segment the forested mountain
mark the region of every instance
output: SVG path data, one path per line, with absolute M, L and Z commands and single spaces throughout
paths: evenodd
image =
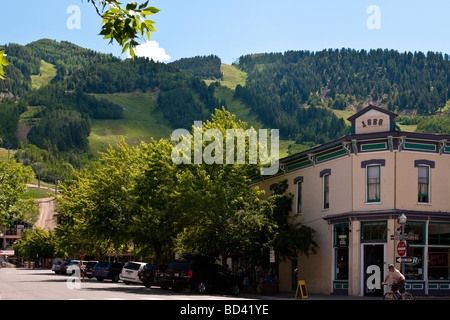
M 245 101 L 265 122 L 281 129 L 283 135 L 303 134 L 304 126 L 302 106 L 328 107 L 334 109 L 344 109 L 351 105 L 357 109 L 369 103 L 385 107 L 390 110 L 401 113 L 407 111 L 423 115 L 431 115 L 443 108 L 449 98 L 450 82 L 450 63 L 448 55 L 431 52 L 400 53 L 393 50 L 383 50 L 357 51 L 352 49 L 330 50 L 317 52 L 303 51 L 290 51 L 283 53 L 273 53 L 246 55 L 239 58 L 237 66 L 248 73 L 246 86 L 236 88 L 236 96 Z
M 220 69 L 221 69 L 221 61 L 219 57 L 215 55 L 210 55 L 208 56 L 200 56 L 189 58 L 183 58 L 178 60 L 171 63 L 170 64 L 182 70 L 183 70 L 203 79 L 223 79 L 223 74 Z
M 448 55 L 430 52 L 400 53 L 393 50 L 324 50 L 319 52 L 295 51 L 246 55 L 239 58 L 233 69 L 239 68 L 248 75 L 245 83 L 226 87 L 215 81 L 223 78 L 220 58 L 214 55 L 181 59 L 167 64 L 141 58 L 123 60 L 69 43 L 43 39 L 24 46 L 13 44 L 3 45 L 10 65 L 5 67 L 6 80 L 0 81 L 0 135 L 5 143 L 17 148 L 32 148 L 27 152 L 17 152 L 20 161 L 33 164 L 48 161 L 59 168 L 54 170 L 53 177 L 68 171 L 66 162 L 78 168 L 90 152 L 89 139 L 93 125 L 103 120 L 105 124 L 126 118 L 127 106 L 119 103 L 131 94 L 139 94 L 146 99 L 138 110 L 160 116 L 153 124 L 170 129 L 185 128 L 190 129 L 195 120 L 208 120 L 215 108 L 230 107 L 248 119 L 257 120 L 260 127 L 280 129 L 281 138 L 308 146 L 324 143 L 346 134 L 348 127 L 344 119 L 336 116 L 338 110 L 357 111 L 371 103 L 402 114 L 417 114 L 424 117 L 401 117 L 405 123 L 413 121 L 419 130 L 448 132 L 448 116 L 430 117 L 440 111 L 449 110 L 450 66 Z M 48 81 L 43 81 L 44 66 L 54 68 Z M 112 95 L 121 95 L 122 99 L 111 99 Z M 33 145 L 21 144 L 21 140 Z

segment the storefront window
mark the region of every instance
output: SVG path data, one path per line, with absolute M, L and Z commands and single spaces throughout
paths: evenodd
M 428 276 L 429 280 L 450 280 L 449 273 L 449 253 L 450 249 L 447 248 L 431 247 L 430 246 L 428 256 Z
M 423 280 L 423 248 L 421 247 L 409 247 L 408 249 L 407 256 L 412 257 L 413 261 L 410 263 L 406 263 L 405 266 L 405 276 L 407 280 Z
M 407 240 L 409 245 L 424 245 L 425 243 L 425 225 L 427 225 L 423 222 L 407 222 L 406 226 L 405 227 L 405 231 L 406 235 L 410 234 L 417 235 L 418 239 L 417 240 L 411 239 L 413 240 L 409 239 Z
M 429 244 L 432 245 L 450 245 L 450 224 L 448 223 L 430 223 L 429 226 Z
M 378 222 L 363 222 L 362 225 L 362 241 L 366 242 L 373 241 L 386 241 L 387 237 L 386 238 L 387 232 L 386 233 L 387 228 L 387 224 L 386 221 L 382 221 Z
M 335 276 L 336 280 L 348 280 L 348 248 L 338 248 L 335 250 L 336 262 L 335 260 L 336 270 L 336 274 Z
M 333 244 L 335 248 L 335 280 L 348 280 L 348 251 L 349 229 L 349 223 L 338 224 L 334 225 L 333 234 L 334 242 Z

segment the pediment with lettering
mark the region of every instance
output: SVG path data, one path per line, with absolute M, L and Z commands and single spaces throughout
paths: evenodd
M 347 119 L 352 123 L 352 134 L 364 134 L 380 132 L 384 132 L 395 131 L 395 119 L 397 116 L 397 114 L 387 110 L 371 105 L 360 111 Z

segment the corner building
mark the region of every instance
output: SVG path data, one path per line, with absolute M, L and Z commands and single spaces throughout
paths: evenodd
M 388 264 L 394 263 L 397 269 L 405 271 L 407 290 L 417 295 L 450 295 L 450 135 L 401 132 L 395 124 L 396 114 L 378 107 L 371 105 L 347 119 L 351 122 L 351 133 L 341 138 L 280 160 L 280 169 L 277 175 L 254 178 L 253 185 L 265 190 L 267 195 L 271 195 L 271 190 L 278 182 L 287 179 L 289 186 L 287 191 L 294 195 L 292 212 L 303 224 L 311 227 L 316 231 L 315 240 L 320 247 L 317 254 L 308 256 L 299 255 L 279 265 L 279 291 L 295 290 L 297 280 L 305 280 L 309 291 L 318 294 L 339 294 L 355 296 L 382 295 L 386 288 L 371 289 L 367 279 L 374 274 L 373 266 L 379 266 L 380 283 L 385 279 Z M 406 217 L 405 234 L 407 245 L 405 256 L 409 259 L 404 263 L 399 263 L 397 245 L 402 236 L 399 218 L 403 213 Z M 298 278 L 294 276 L 298 267 Z

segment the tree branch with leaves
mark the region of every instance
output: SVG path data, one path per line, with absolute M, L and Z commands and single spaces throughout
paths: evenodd
M 114 0 L 86 0 L 92 3 L 97 13 L 102 19 L 102 26 L 99 34 L 105 39 L 109 39 L 110 43 L 117 42 L 122 48 L 122 54 L 127 50 L 133 59 L 135 55 L 135 47 L 140 44 L 136 41 L 140 38 L 146 40 L 150 40 L 151 32 L 157 32 L 153 25 L 157 22 L 147 19 L 148 16 L 158 13 L 160 10 L 152 6 L 148 6 L 149 1 L 139 4 L 136 2 L 129 2 L 123 9 L 121 2 Z M 5 58 L 4 51 L 0 49 L 0 79 L 5 79 L 5 75 L 3 67 L 10 64 Z
M 102 17 L 102 28 L 100 34 L 104 36 L 103 39 L 110 39 L 110 43 L 117 42 L 123 49 L 122 53 L 128 50 L 132 58 L 135 54 L 134 48 L 140 44 L 135 40 L 141 37 L 150 41 L 151 32 L 156 32 L 157 30 L 153 27 L 154 21 L 147 19 L 147 16 L 153 15 L 160 11 L 159 9 L 148 5 L 148 0 L 140 5 L 136 2 L 131 2 L 126 5 L 125 9 L 121 7 L 121 3 L 115 0 L 99 0 L 99 4 L 103 5 L 101 11 L 94 0 L 87 0 L 93 4 L 99 16 Z

